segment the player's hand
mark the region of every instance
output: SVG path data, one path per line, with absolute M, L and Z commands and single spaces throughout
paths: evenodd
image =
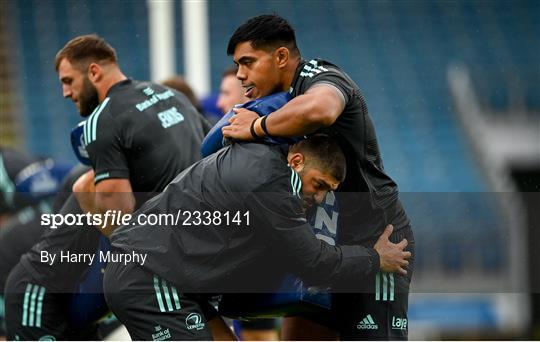
M 244 108 L 235 108 L 232 110 L 236 113 L 229 120 L 230 125 L 223 127 L 222 130 L 223 136 L 228 139 L 245 140 L 253 140 L 250 129 L 253 121 L 259 117 L 257 113 L 248 110 Z
M 380 269 L 385 272 L 406 275 L 407 273 L 406 268 L 410 263 L 406 260 L 411 257 L 411 253 L 404 250 L 408 243 L 406 239 L 404 239 L 397 244 L 390 242 L 389 238 L 393 231 L 393 226 L 388 224 L 383 233 L 379 238 L 374 247 L 374 249 L 378 252 L 380 259 Z

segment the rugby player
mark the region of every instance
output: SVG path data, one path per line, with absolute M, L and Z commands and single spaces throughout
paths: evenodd
M 250 19 L 239 27 L 233 34 L 228 43 L 227 52 L 238 66 L 237 77 L 245 88 L 245 95 L 252 100 L 279 91 L 288 91 L 293 99 L 281 108 L 268 116 L 260 117 L 255 113 L 242 108 L 235 109 L 236 115 L 230 119 L 231 125 L 222 128 L 224 137 L 240 140 L 253 140 L 263 136 L 295 137 L 318 132 L 325 132 L 337 138 L 347 160 L 347 176 L 336 194 L 340 207 L 340 227 L 338 234 L 338 244 L 361 244 L 367 248 L 372 247 L 388 224 L 392 224 L 395 228 L 390 241 L 399 241 L 405 238 L 409 241 L 408 249 L 413 255 L 408 266 L 391 273 L 374 271 L 369 278 L 357 279 L 364 284 L 363 290 L 348 294 L 340 293 L 333 296 L 333 312 L 324 317 L 286 318 L 283 324 L 283 339 L 336 339 L 338 332 L 341 339 L 363 340 L 376 339 L 407 339 L 407 326 L 392 326 L 393 319 L 407 320 L 408 295 L 414 262 L 414 239 L 409 220 L 400 202 L 396 183 L 385 173 L 374 128 L 362 93 L 353 80 L 336 65 L 321 59 L 303 60 L 297 46 L 294 30 L 286 20 L 276 15 L 262 15 Z
M 352 279 L 360 278 L 382 267 L 385 271 L 395 271 L 406 265 L 410 252 L 404 252 L 406 239 L 395 245 L 387 240 L 392 228 L 387 229 L 372 249 L 356 246 L 333 246 L 316 238 L 305 217 L 306 208 L 323 200 L 327 192 L 335 189 L 345 177 L 346 170 L 345 159 L 337 143 L 326 136 L 316 135 L 292 145 L 234 144 L 224 148 L 190 167 L 169 184 L 163 193 L 148 201 L 134 216 L 131 222 L 117 229 L 111 236 L 111 243 L 119 254 L 147 254 L 147 261 L 143 264 L 108 263 L 104 280 L 104 290 L 108 304 L 120 321 L 126 325 L 132 339 L 210 340 L 212 336 L 207 321 L 215 315 L 208 302 L 208 294 L 215 293 L 271 290 L 268 284 L 258 283 L 258 279 L 265 271 L 246 273 L 262 262 L 273 251 L 279 250 L 284 259 L 283 268 L 294 272 L 311 284 L 339 286 Z M 170 215 L 178 218 L 155 225 L 141 224 L 137 216 Z M 185 295 L 197 291 L 198 295 Z
M 63 96 L 73 101 L 81 115 L 86 118 L 84 140 L 93 169 L 81 177 L 74 185 L 77 197 L 69 197 L 59 214 L 102 214 L 110 210 L 121 211 L 124 215 L 132 212 L 154 194 L 161 191 L 177 174 L 200 158 L 200 145 L 205 133 L 203 117 L 196 111 L 184 95 L 155 83 L 135 81 L 126 77 L 119 67 L 115 50 L 103 39 L 95 35 L 78 36 L 69 42 L 56 54 L 55 65 L 62 87 Z M 86 226 L 70 226 L 65 224 L 55 229 L 49 229 L 11 272 L 6 285 L 6 310 L 8 339 L 37 340 L 41 338 L 72 339 L 78 338 L 66 322 L 66 307 L 63 294 L 71 292 L 89 266 L 86 262 L 59 262 L 61 253 L 88 254 L 96 253 L 100 233 L 107 235 L 114 229 L 115 225 L 109 225 L 103 229 Z M 42 251 L 56 257 L 57 262 L 43 262 Z

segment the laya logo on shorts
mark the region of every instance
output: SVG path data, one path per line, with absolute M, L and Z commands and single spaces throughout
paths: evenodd
M 407 319 L 405 318 L 401 318 L 393 316 L 392 319 L 392 329 L 397 330 L 407 330 Z
M 358 323 L 357 328 L 357 329 L 364 330 L 378 330 L 378 326 L 375 322 L 370 314 L 368 314 L 363 320 Z
M 200 330 L 204 328 L 205 324 L 206 323 L 202 323 L 202 319 L 200 315 L 196 313 L 190 313 L 185 320 L 188 330 L 194 330 L 192 329 Z
M 170 330 L 167 328 L 165 329 L 160 326 L 162 325 L 159 325 L 154 327 L 156 333 L 152 334 L 152 340 L 155 341 L 163 341 L 167 340 L 171 338 Z

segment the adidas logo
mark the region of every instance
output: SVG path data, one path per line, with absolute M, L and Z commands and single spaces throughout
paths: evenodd
M 378 330 L 378 326 L 374 321 L 370 314 L 368 314 L 363 320 L 358 323 L 357 328 L 357 329 L 364 330 Z

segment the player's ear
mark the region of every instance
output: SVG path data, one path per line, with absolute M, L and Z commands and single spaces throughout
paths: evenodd
M 289 59 L 289 55 L 290 53 L 288 48 L 284 47 L 279 47 L 275 52 L 275 56 L 278 68 L 282 68 L 286 66 Z
M 103 71 L 100 65 L 96 63 L 91 63 L 88 68 L 88 77 L 93 83 L 97 83 L 98 82 L 102 79 L 103 75 Z
M 288 161 L 291 168 L 298 172 L 302 171 L 304 167 L 305 162 L 305 158 L 303 154 L 296 152 L 297 153 L 290 154 L 288 158 Z

